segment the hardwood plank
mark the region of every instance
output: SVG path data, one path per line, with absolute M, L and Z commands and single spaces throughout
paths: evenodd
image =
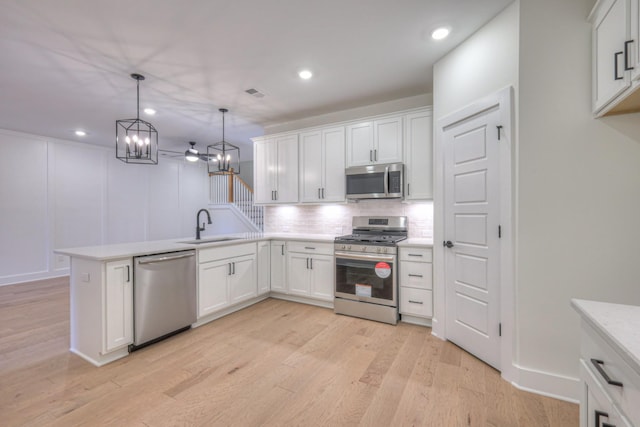
M 69 308 L 68 277 L 0 288 L 0 411 L 3 426 L 96 426 L 331 425 L 500 426 L 511 427 L 540 426 L 565 427 L 578 425 L 578 405 L 520 391 L 501 379 L 500 373 L 452 344 L 431 336 L 428 328 L 404 324 L 393 326 L 335 314 L 330 310 L 270 298 L 255 305 L 136 352 L 104 367 L 96 368 L 69 352 Z

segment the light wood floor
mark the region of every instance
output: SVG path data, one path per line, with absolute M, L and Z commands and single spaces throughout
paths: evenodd
M 428 328 L 402 324 L 394 326 L 338 315 L 327 309 L 271 299 L 154 345 L 98 369 L 69 352 L 68 278 L 24 284 L 0 287 L 0 426 L 204 426 L 225 425 L 248 426 L 264 425 L 329 426 L 352 425 L 375 426 L 578 426 L 578 405 L 519 391 L 501 379 L 498 372 L 451 344 L 432 337 Z

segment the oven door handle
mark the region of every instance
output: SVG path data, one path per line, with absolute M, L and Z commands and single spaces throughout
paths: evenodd
M 335 257 L 340 258 L 357 260 L 374 261 L 395 261 L 396 256 L 392 255 L 388 255 L 370 254 L 372 255 L 364 254 L 358 254 L 342 252 L 335 252 Z

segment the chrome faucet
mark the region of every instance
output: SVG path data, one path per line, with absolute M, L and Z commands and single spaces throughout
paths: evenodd
M 205 223 L 203 222 L 201 228 L 199 225 L 200 222 L 199 217 L 202 212 L 205 212 L 207 216 L 208 222 L 208 224 L 212 224 L 212 222 L 210 214 L 208 210 L 203 208 L 198 211 L 196 221 L 196 240 L 200 240 L 201 239 L 200 232 L 205 230 Z

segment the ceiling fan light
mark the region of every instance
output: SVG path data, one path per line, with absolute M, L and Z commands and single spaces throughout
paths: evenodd
M 186 160 L 191 162 L 195 162 L 199 160 L 199 154 L 197 150 L 193 149 L 189 149 L 185 151 L 185 158 Z

